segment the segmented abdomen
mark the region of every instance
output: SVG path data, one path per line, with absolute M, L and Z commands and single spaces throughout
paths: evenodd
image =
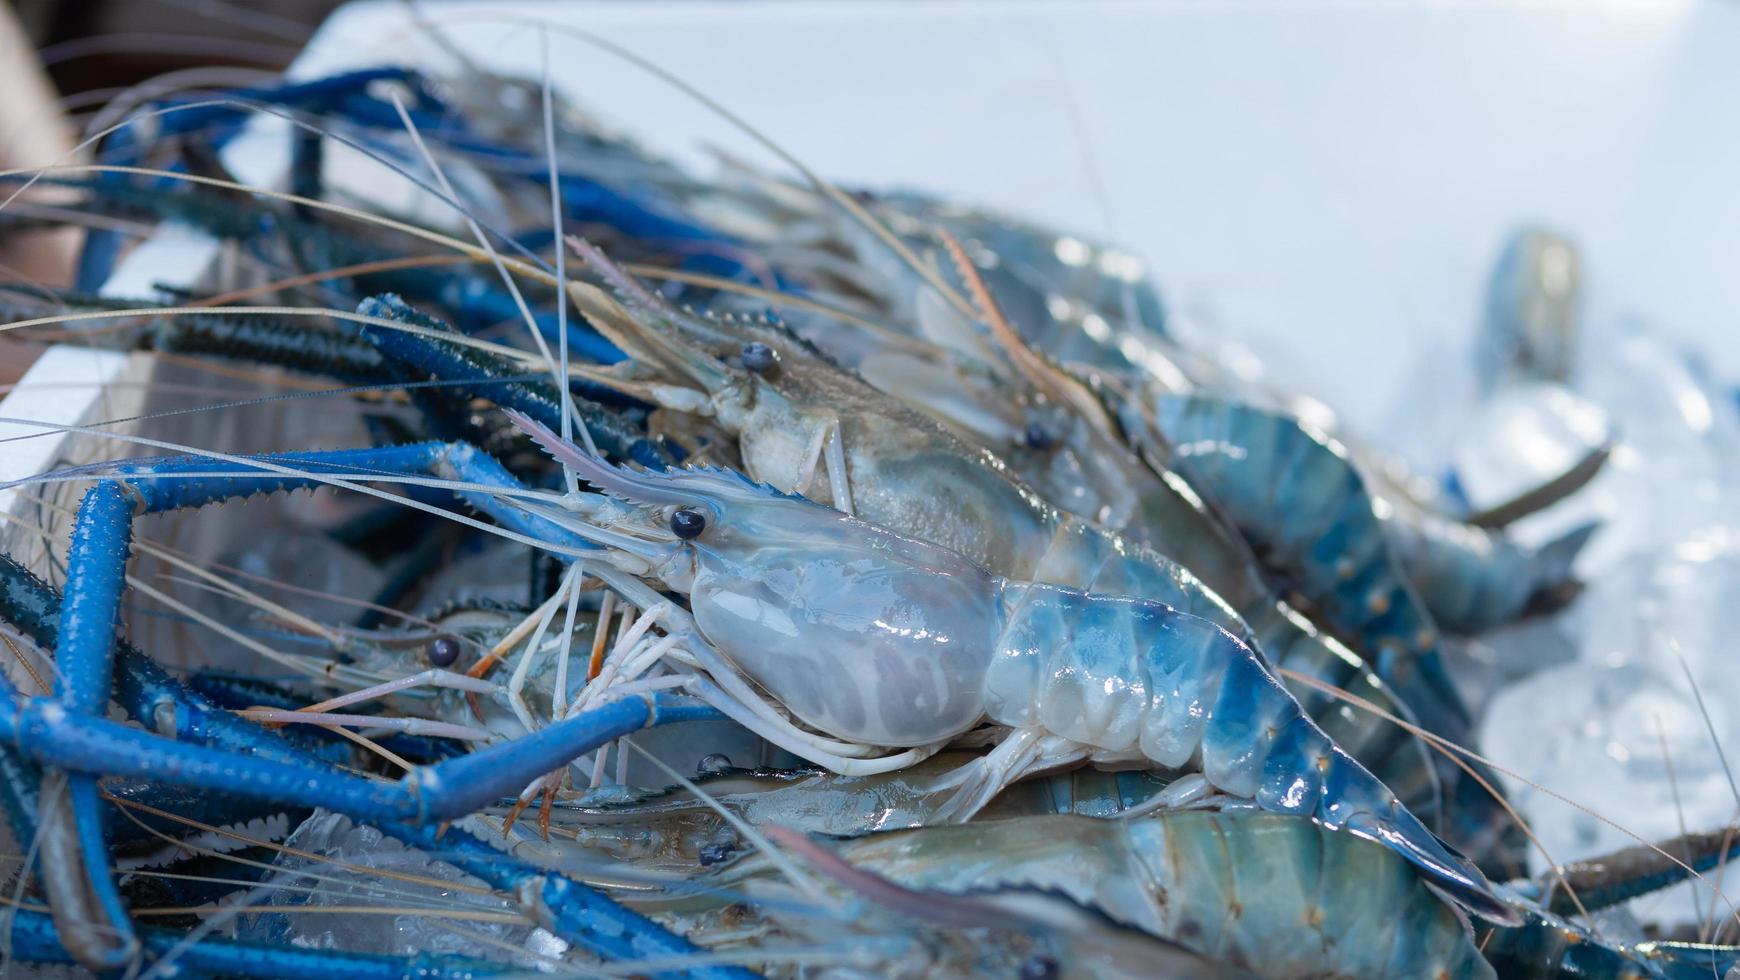
M 1205 955 L 1256 968 L 1266 977 L 1471 978 L 1494 976 L 1457 916 L 1424 885 L 1413 868 L 1381 847 L 1324 828 L 1308 820 L 1253 813 L 1178 813 L 1128 823 L 1133 860 L 1146 870 L 1161 918 L 1158 931 Z
M 1276 603 L 1265 610 L 1255 610 L 1247 623 L 1261 649 L 1303 709 L 1328 736 L 1388 786 L 1415 815 L 1431 824 L 1441 812 L 1440 757 L 1418 736 L 1368 710 L 1361 701 L 1389 715 L 1416 722 L 1413 713 L 1358 655 L 1322 632 L 1300 614 Z M 1359 699 L 1353 702 L 1298 680 L 1282 671 L 1308 678 Z
M 1250 650 L 1214 624 L 1135 597 L 1092 595 L 1051 586 L 1005 582 L 1000 585 L 1003 624 L 984 686 L 985 713 L 993 722 L 1061 737 L 1093 749 L 1100 760 L 1141 759 L 1166 768 L 1198 767 L 1210 783 L 1227 794 L 1251 799 L 1264 810 L 1313 816 L 1328 827 L 1342 827 L 1384 842 L 1473 907 L 1503 914 L 1480 873 L 1445 849 L 1388 789 L 1317 728 Z
M 1123 820 L 1041 816 L 865 835 L 838 845 L 840 857 L 908 887 L 960 894 L 1019 885 L 1062 894 L 1124 922 L 1232 966 L 1281 980 L 1325 977 L 1466 980 L 1494 976 L 1456 913 L 1425 885 L 1412 867 L 1379 845 L 1326 829 L 1311 820 L 1270 814 L 1180 812 Z
M 1176 562 L 1070 519 L 1062 524 L 1031 578 L 1036 581 L 1097 594 L 1138 596 L 1213 622 L 1268 659 L 1269 665 L 1296 670 L 1373 703 L 1388 713 L 1414 720 L 1411 709 L 1399 703 L 1359 657 L 1318 631 L 1312 624 L 1267 597 L 1251 603 L 1246 619 Z M 1289 685 L 1313 719 L 1367 768 L 1381 776 L 1419 816 L 1437 812 L 1440 802 L 1435 759 L 1419 740 L 1400 727 L 1307 687 Z
M 1165 396 L 1158 400 L 1156 416 L 1180 470 L 1219 506 L 1273 567 L 1309 598 L 1325 620 L 1375 657 L 1380 675 L 1398 689 L 1427 725 L 1455 738 L 1445 727 L 1466 728 L 1467 712 L 1439 662 L 1436 630 L 1422 603 L 1396 566 L 1380 525 L 1379 509 L 1386 505 L 1369 495 L 1363 481 L 1337 443 L 1303 428 L 1298 421 L 1250 406 L 1201 397 Z

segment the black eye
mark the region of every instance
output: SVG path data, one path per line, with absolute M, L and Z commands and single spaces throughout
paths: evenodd
M 426 652 L 428 661 L 435 667 L 444 668 L 451 666 L 457 661 L 460 653 L 460 646 L 457 640 L 450 636 L 440 636 L 429 643 Z
M 709 867 L 723 863 L 731 858 L 737 848 L 730 844 L 711 844 L 701 848 L 698 853 L 698 863 L 704 867 Z
M 1060 975 L 1060 967 L 1056 960 L 1049 956 L 1039 953 L 1035 953 L 1027 958 L 1020 966 L 1019 975 L 1022 980 L 1053 980 Z
M 752 342 L 745 345 L 740 354 L 741 363 L 745 369 L 758 374 L 765 374 L 777 367 L 778 361 L 776 353 L 768 346 L 760 342 Z
M 703 532 L 706 526 L 706 518 L 698 512 L 690 510 L 677 510 L 672 515 L 670 521 L 671 530 L 679 539 L 688 540 L 695 538 Z
M 1023 436 L 1023 442 L 1027 447 L 1038 450 L 1045 450 L 1051 448 L 1054 444 L 1054 439 L 1051 433 L 1044 427 L 1038 423 L 1029 423 L 1024 431 Z

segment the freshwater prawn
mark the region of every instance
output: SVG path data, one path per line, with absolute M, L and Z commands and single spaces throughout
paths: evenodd
M 569 288 L 585 315 L 633 359 L 607 372 L 586 370 L 586 377 L 674 410 L 706 417 L 737 438 L 737 457 L 748 476 L 854 513 L 875 524 L 947 547 L 1000 575 L 1104 593 L 1142 596 L 1212 621 L 1285 665 L 1412 714 L 1353 654 L 1282 605 L 1256 579 L 1235 535 L 1221 534 L 1211 518 L 1192 510 L 1158 537 L 1182 550 L 1179 556 L 1163 553 L 1055 506 L 1012 472 L 1005 459 L 989 448 L 970 444 L 926 414 L 876 389 L 776 322 L 755 318 L 706 318 L 674 309 L 641 287 L 594 248 L 576 240 L 581 255 L 616 288 L 620 302 L 581 282 Z M 1424 747 L 1396 729 L 1338 709 L 1320 695 L 1307 693 L 1313 712 L 1416 807 L 1434 809 L 1440 776 Z M 1236 602 L 1199 577 L 1212 570 Z
M 879 832 L 827 845 L 841 860 L 924 895 L 974 895 L 981 890 L 1017 887 L 1060 894 L 1104 913 L 1114 921 L 1273 980 L 1331 977 L 1428 977 L 1479 980 L 1496 976 L 1472 940 L 1465 923 L 1408 864 L 1383 848 L 1300 817 L 1250 811 L 1165 813 L 1125 820 L 1101 820 L 1065 815 L 1030 816 L 993 823 Z M 715 874 L 720 886 L 773 890 L 766 860 L 754 855 Z M 986 852 L 1001 855 L 994 865 L 981 859 Z
M 994 575 L 957 553 L 719 470 L 628 471 L 606 463 L 520 415 L 515 420 L 547 450 L 606 495 L 571 493 L 554 505 L 521 499 L 516 505 L 601 547 L 598 574 L 632 601 L 656 604 L 658 592 L 627 579 L 641 577 L 687 597 L 692 611 L 663 620 L 684 651 L 645 658 L 639 672 L 676 663 L 690 690 L 765 737 L 838 771 L 901 767 L 988 722 L 1011 730 L 990 754 L 944 780 L 957 792 L 940 817 L 963 821 L 1023 775 L 1081 762 L 1197 769 L 1201 778 L 1168 787 L 1157 805 L 1178 804 L 1213 789 L 1380 841 L 1415 864 L 1428 879 L 1478 914 L 1505 921 L 1512 915 L 1473 865 L 1444 847 L 1392 793 L 1318 729 L 1252 651 L 1216 625 L 1149 599 L 1092 593 Z M 864 767 L 810 743 L 905 749 Z M 750 688 L 750 681 L 823 739 L 802 731 Z M 610 684 L 590 684 L 581 702 L 608 700 Z

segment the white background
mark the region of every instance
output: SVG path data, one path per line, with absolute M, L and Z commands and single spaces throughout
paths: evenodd
M 1284 379 L 1342 411 L 1354 425 L 1393 434 L 1427 363 L 1462 373 L 1480 314 L 1485 277 L 1505 233 L 1523 221 L 1568 231 L 1583 248 L 1588 321 L 1596 326 L 1634 317 L 1709 350 L 1720 373 L 1740 378 L 1740 344 L 1729 337 L 1740 294 L 1740 125 L 1740 6 L 1732 3 L 1484 4 L 1378 3 L 1063 4 L 435 2 L 420 7 L 457 44 L 496 69 L 538 77 L 538 31 L 501 18 L 530 16 L 589 29 L 666 67 L 740 114 L 826 176 L 881 186 L 906 184 L 949 193 L 1125 243 L 1150 260 L 1172 311 L 1252 342 Z M 713 142 L 775 168 L 778 162 L 694 102 L 611 55 L 552 34 L 553 78 L 571 95 L 660 148 L 706 166 L 698 147 Z M 398 0 L 364 0 L 341 10 L 313 43 L 299 71 L 432 56 Z

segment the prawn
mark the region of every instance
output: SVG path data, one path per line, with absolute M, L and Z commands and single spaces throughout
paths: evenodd
M 522 415 L 514 418 L 544 448 L 605 494 L 565 494 L 559 506 L 520 499 L 516 505 L 600 547 L 599 574 L 629 600 L 658 606 L 657 593 L 632 579 L 649 579 L 688 598 L 692 611 L 680 615 L 668 604 L 667 628 L 685 649 L 681 657 L 659 655 L 692 678 L 687 688 L 764 737 L 838 771 L 864 770 L 862 761 L 827 751 L 827 744 L 905 749 L 871 764 L 899 769 L 987 722 L 1011 729 L 991 753 L 944 779 L 957 793 L 939 816 L 964 821 L 1023 775 L 1081 762 L 1199 770 L 1201 786 L 1380 841 L 1418 866 L 1425 876 L 1476 913 L 1507 921 L 1511 914 L 1473 865 L 1444 847 L 1390 791 L 1319 729 L 1252 651 L 1222 628 L 1149 599 L 1093 593 L 994 575 L 954 551 L 890 531 L 720 469 L 629 472 L 582 450 Z M 751 680 L 800 721 L 826 736 L 817 740 L 781 716 L 744 682 Z M 608 684 L 594 684 L 576 705 L 609 698 Z

